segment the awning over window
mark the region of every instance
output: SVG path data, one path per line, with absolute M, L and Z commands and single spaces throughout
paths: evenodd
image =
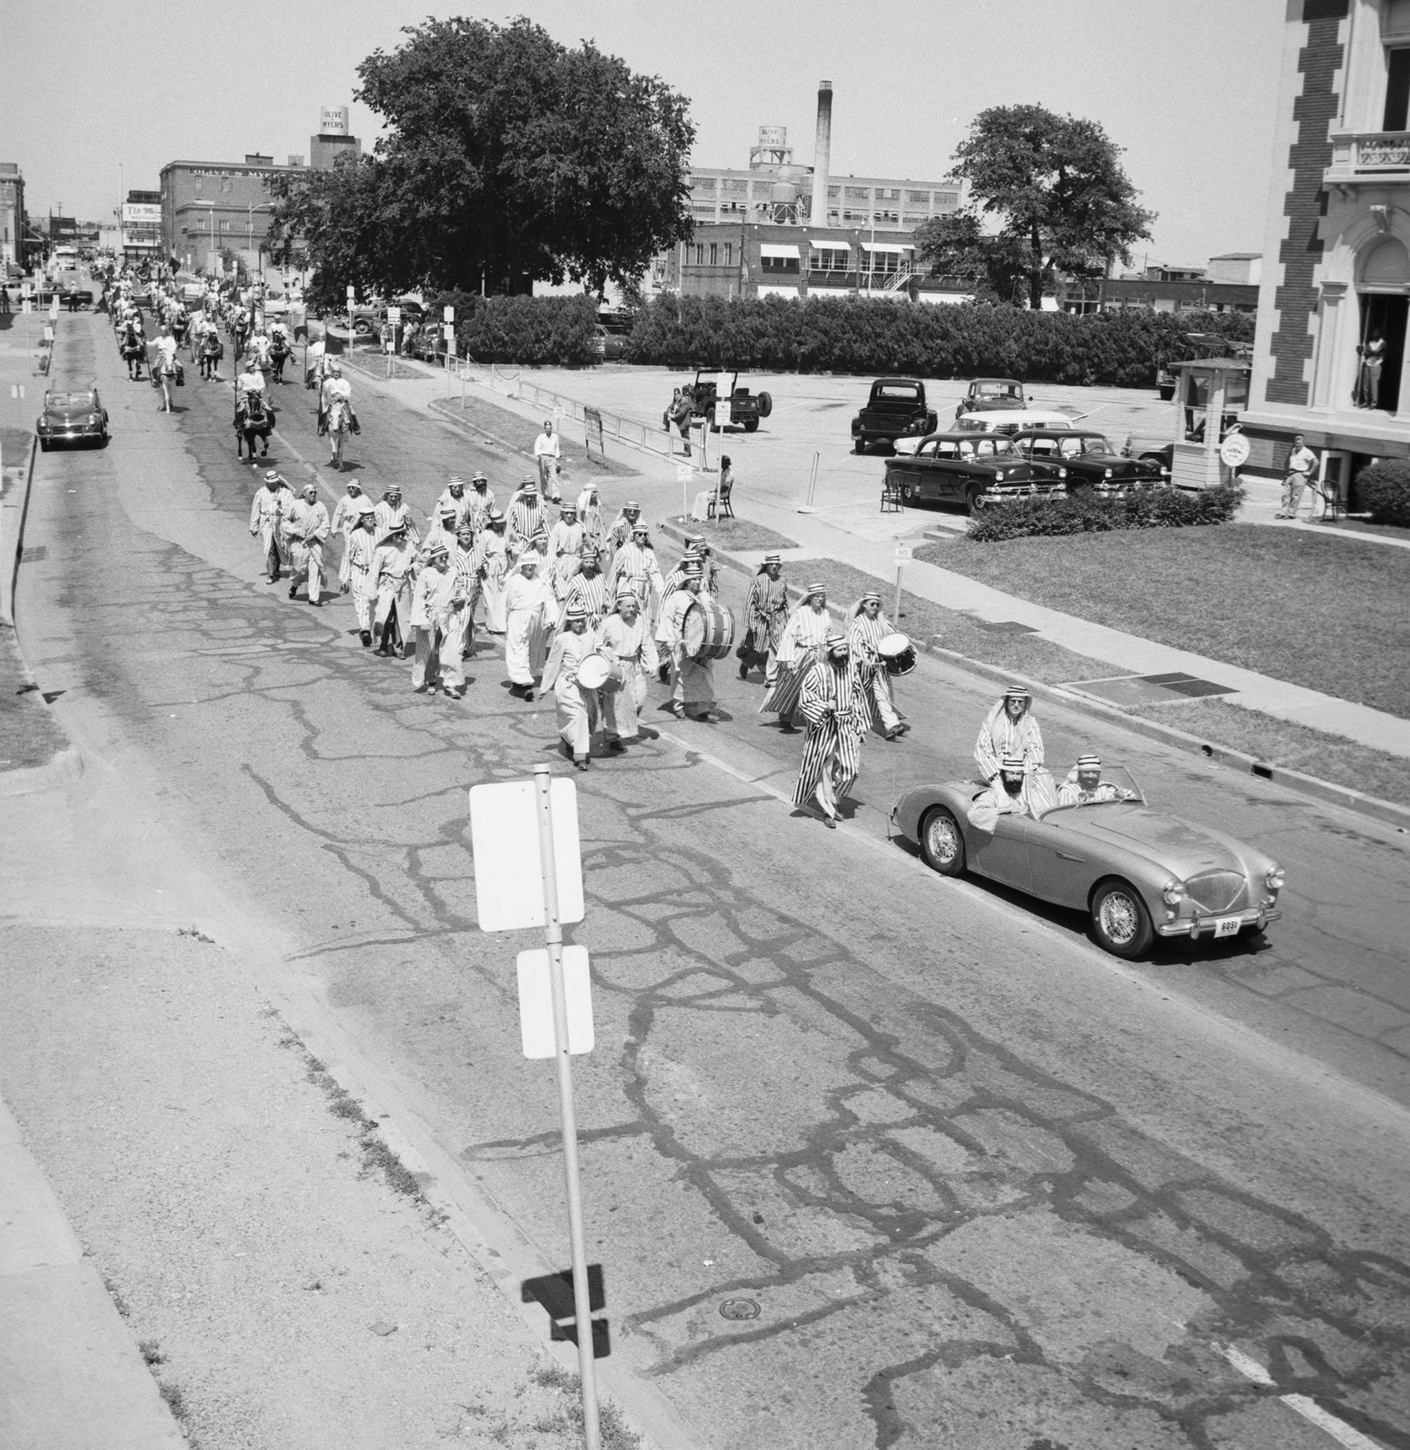
M 760 257 L 765 258 L 798 260 L 799 253 L 797 245 L 762 243 L 760 247 Z
M 906 244 L 874 243 L 863 242 L 859 243 L 863 250 L 869 252 L 892 253 L 898 254 L 907 251 L 913 251 L 915 246 Z
M 808 245 L 815 250 L 822 251 L 850 251 L 850 243 L 846 241 L 834 240 L 822 240 L 812 239 Z

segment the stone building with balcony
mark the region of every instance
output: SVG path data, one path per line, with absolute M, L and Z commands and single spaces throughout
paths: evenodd
M 1241 420 L 1252 445 L 1250 470 L 1274 476 L 1282 473 L 1294 432 L 1302 432 L 1323 457 L 1324 478 L 1345 492 L 1360 467 L 1376 457 L 1410 457 L 1410 352 L 1406 338 L 1410 298 L 1410 0 L 1285 0 L 1285 29 L 1273 172 L 1248 408 Z

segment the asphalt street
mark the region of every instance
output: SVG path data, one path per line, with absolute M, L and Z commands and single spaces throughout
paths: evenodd
M 1286 1398 L 1295 1390 L 1381 1445 L 1410 1445 L 1410 1231 L 1404 1213 L 1410 1099 L 1405 842 L 1388 829 L 1062 710 L 1042 719 L 1050 759 L 1091 747 L 1127 764 L 1156 801 L 1270 849 L 1288 869 L 1287 913 L 1260 947 L 1163 946 L 1152 963 L 1128 966 L 1100 954 L 1076 920 L 986 886 L 936 879 L 887 834 L 890 805 L 913 782 L 962 774 L 993 685 L 926 659 L 899 692 L 915 728 L 903 743 L 867 743 L 852 821 L 833 834 L 787 805 L 800 746 L 757 712 L 759 686 L 718 667 L 719 724 L 680 723 L 658 711 L 651 740 L 577 778 L 589 912 L 573 936 L 592 952 L 597 1049 L 576 1063 L 590 1254 L 605 1270 L 615 1377 L 660 1395 L 704 1446 L 880 1446 L 1283 1447 L 1333 1443 Z M 361 650 L 346 600 L 315 610 L 265 582 L 245 523 L 260 471 L 235 459 L 230 386 L 189 379 L 169 417 L 149 387 L 127 382 L 103 319 L 84 318 L 67 334 L 65 367 L 97 376 L 114 418 L 110 449 L 39 458 L 19 590 L 29 665 L 81 742 L 140 804 L 130 826 L 198 883 L 199 927 L 232 944 L 379 1089 L 446 1197 L 477 1215 L 487 1239 L 544 1270 L 567 1265 L 552 1071 L 520 1056 L 512 954 L 530 942 L 476 931 L 465 790 L 480 781 L 516 779 L 556 752 L 552 706 L 512 699 L 498 652 L 477 654 L 464 702 L 411 694 L 408 666 Z M 362 428 L 347 465 L 374 497 L 394 478 L 424 514 L 449 474 L 483 466 L 503 498 L 523 468 L 353 381 Z M 289 383 L 268 464 L 341 493 L 313 427 L 310 394 Z M 606 508 L 636 492 L 654 520 L 676 511 L 665 487 L 625 478 L 603 487 Z M 806 458 L 822 441 L 801 426 L 787 445 Z

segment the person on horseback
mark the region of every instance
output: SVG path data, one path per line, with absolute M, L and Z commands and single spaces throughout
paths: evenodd
M 224 350 L 218 329 L 214 322 L 208 319 L 202 334 L 199 358 L 202 378 L 208 380 L 218 378 L 218 364 Z
M 351 401 L 351 384 L 342 377 L 341 366 L 335 358 L 328 365 L 328 374 L 320 393 L 320 432 L 328 435 L 330 447 L 330 466 L 341 469 L 344 433 L 357 430 L 358 425 Z
M 273 411 L 267 400 L 264 375 L 247 363 L 244 371 L 237 376 L 235 426 L 238 434 L 242 436 L 250 458 L 254 458 L 254 439 L 259 435 L 262 445 L 262 456 L 267 456 L 269 436 L 273 426 Z M 240 440 L 237 436 L 237 458 L 240 454 Z
M 145 356 L 145 343 L 140 318 L 129 316 L 125 322 L 119 345 L 121 355 L 128 366 L 130 380 L 140 380 L 142 373 L 142 362 Z
M 320 336 L 306 347 L 305 388 L 310 389 L 321 389 L 324 378 L 324 368 L 326 349 L 325 340 Z
M 271 377 L 273 382 L 282 384 L 284 380 L 282 375 L 284 365 L 291 352 L 291 346 L 287 326 L 282 320 L 275 320 L 270 325 L 269 330 Z

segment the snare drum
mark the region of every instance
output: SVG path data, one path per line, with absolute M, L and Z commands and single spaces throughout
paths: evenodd
M 578 667 L 577 682 L 580 687 L 586 690 L 593 691 L 606 687 L 611 676 L 611 668 L 607 659 L 600 654 L 592 653 L 584 657 Z
M 899 676 L 911 673 L 916 668 L 916 651 L 908 637 L 904 633 L 896 632 L 884 636 L 877 642 L 877 652 L 888 675 Z
M 727 657 L 733 647 L 735 627 L 731 611 L 712 598 L 698 598 L 686 612 L 682 626 L 682 639 L 686 654 L 693 660 L 717 659 Z

